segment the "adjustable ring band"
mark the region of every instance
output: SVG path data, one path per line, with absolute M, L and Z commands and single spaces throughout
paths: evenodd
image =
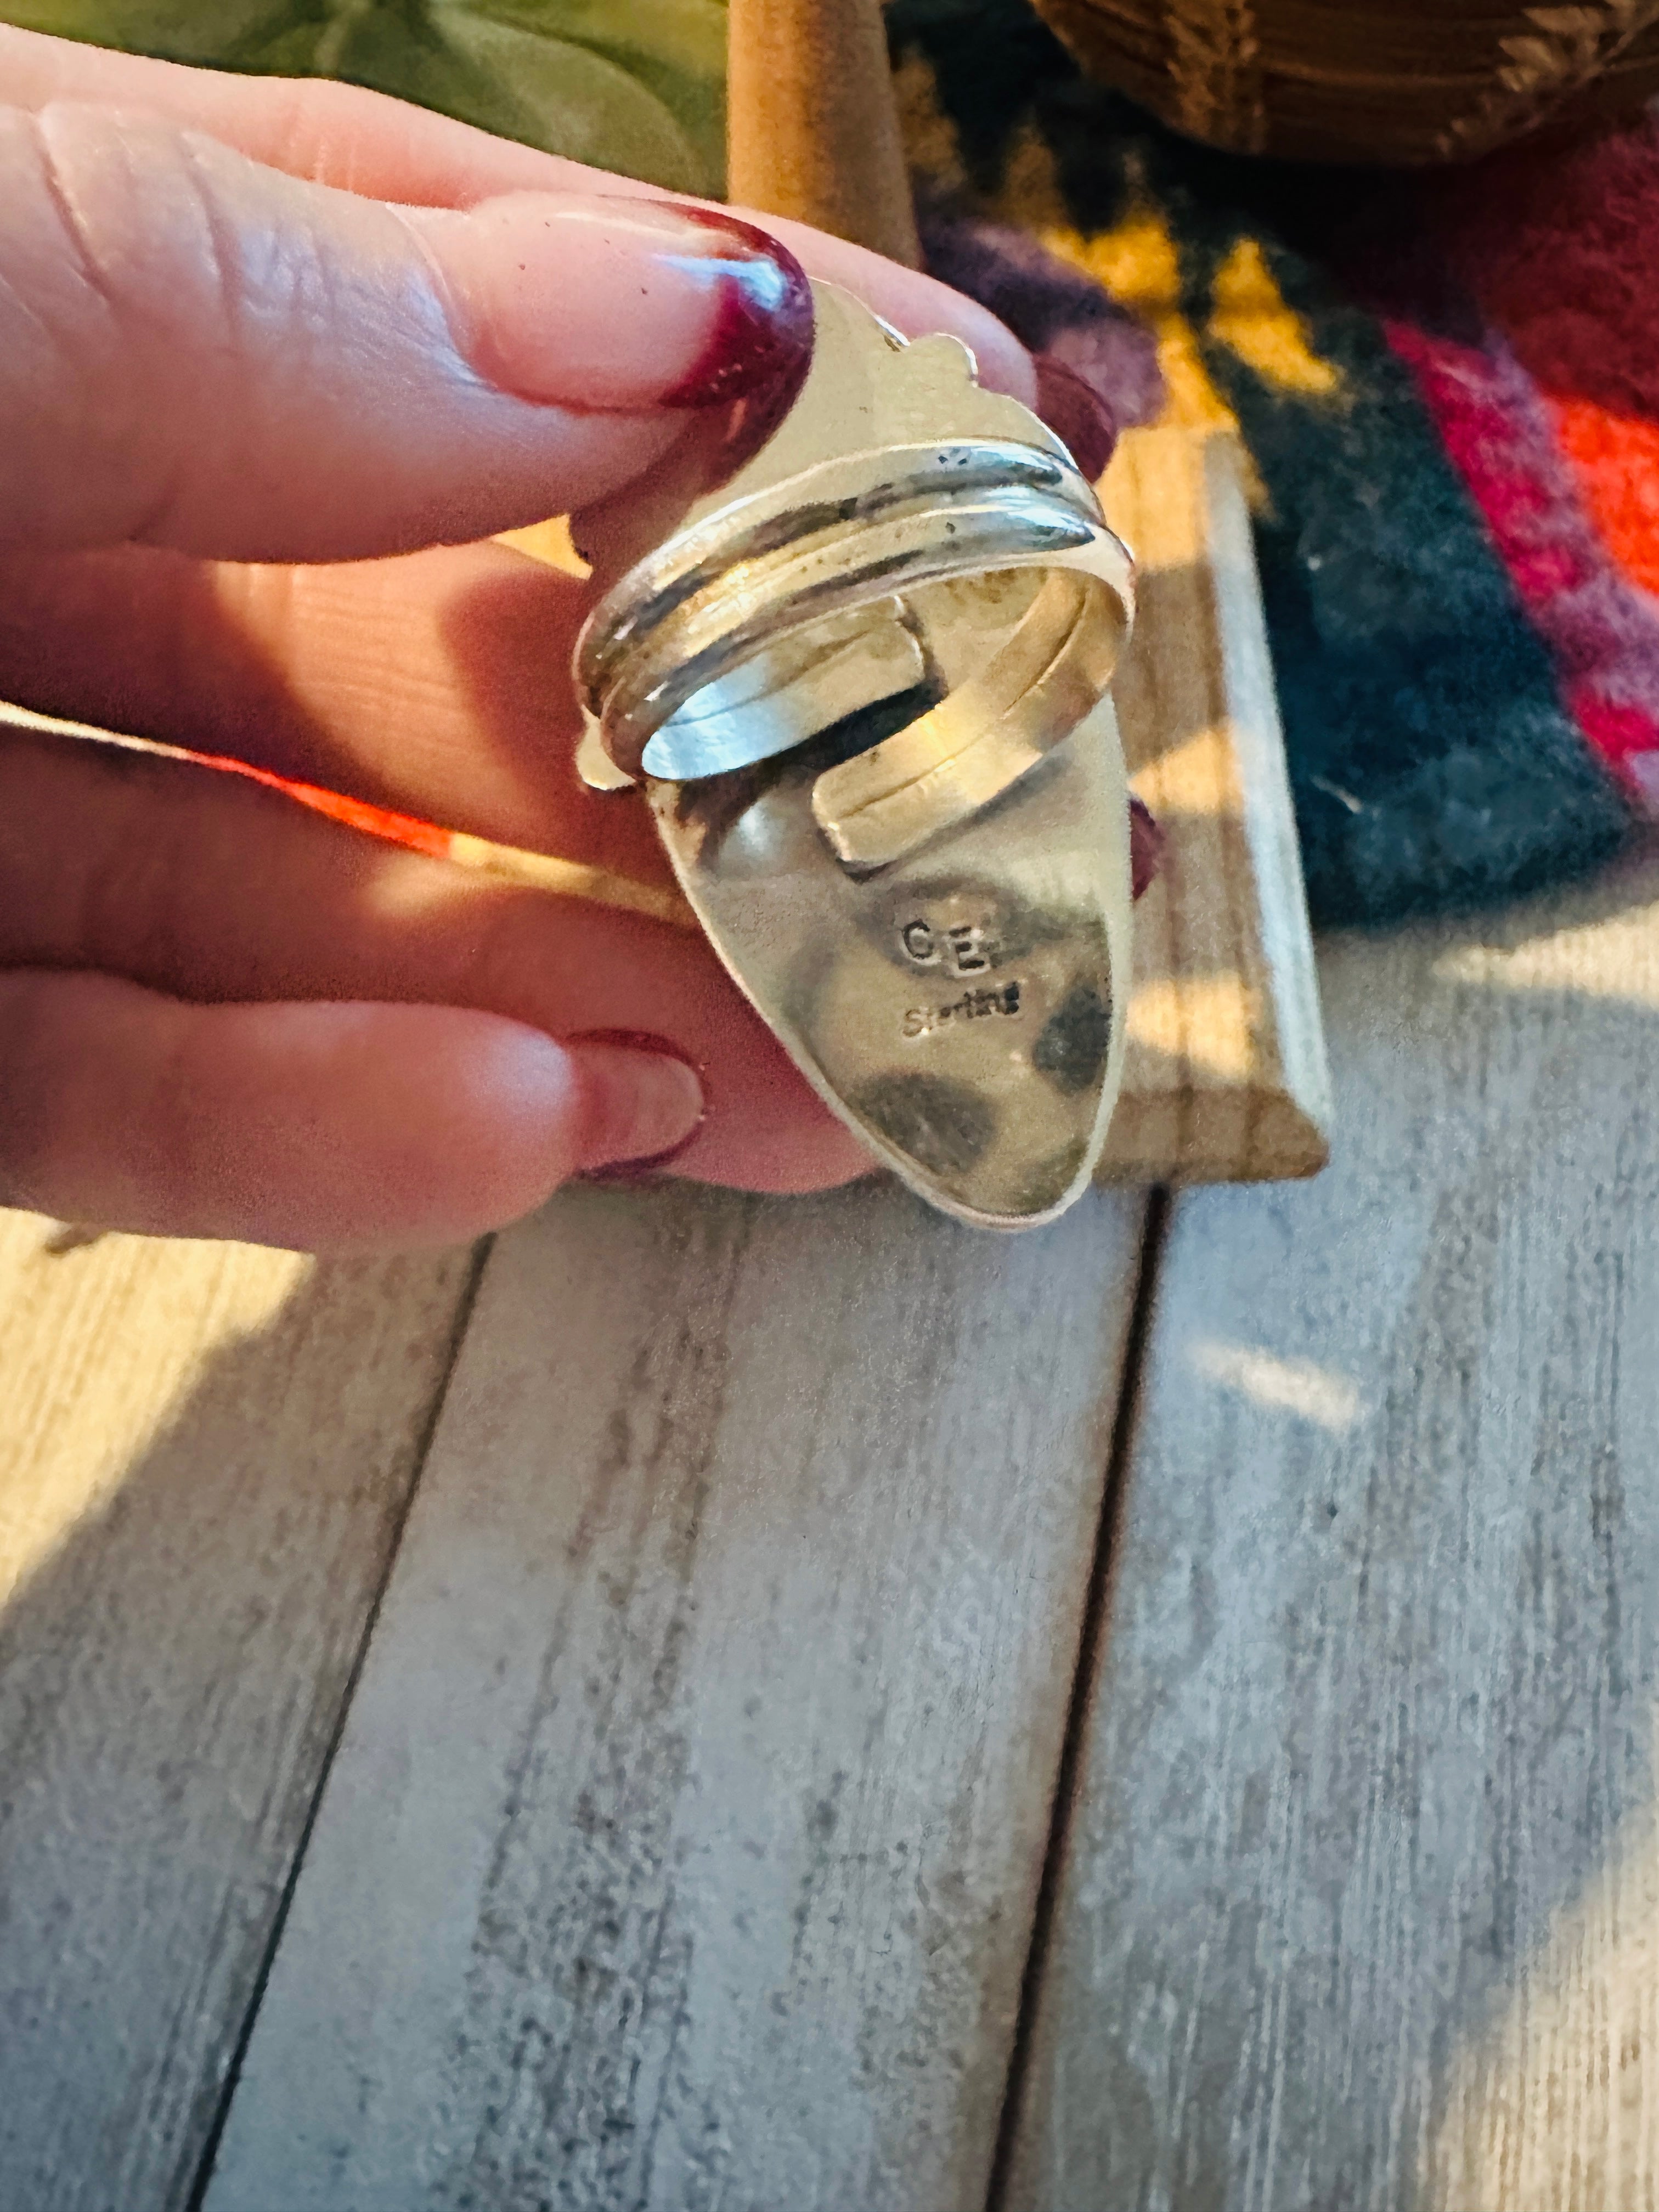
M 578 645 L 576 673 L 579 688 L 586 691 L 656 623 L 704 586 L 720 584 L 737 563 L 839 531 L 855 530 L 908 504 L 929 505 L 984 490 L 1024 488 L 1052 496 L 1096 524 L 1101 514 L 1092 490 L 1074 467 L 1049 450 L 1008 439 L 957 438 L 838 454 L 720 508 L 641 559 L 609 593 Z
M 1082 623 L 1083 603 L 1042 586 L 997 619 L 977 618 L 986 682 L 971 684 L 981 734 L 1018 709 L 1028 759 L 1065 734 L 1103 692 L 1131 616 L 1132 567 L 1084 477 L 1059 454 L 1010 440 L 960 439 L 842 455 L 710 515 L 636 566 L 593 611 L 576 649 L 578 694 L 611 761 L 622 774 L 686 781 L 753 764 L 791 748 L 856 707 L 907 689 L 933 672 L 930 631 L 951 627 L 951 586 L 1032 569 L 1082 580 L 1091 618 Z M 915 724 L 911 754 L 934 745 L 949 725 L 958 752 L 969 734 L 963 707 L 944 715 L 947 700 Z M 1060 669 L 1028 700 L 1008 684 L 1013 666 L 1030 667 L 1031 684 L 1059 659 Z M 1089 649 L 1062 654 L 1070 633 L 1086 627 Z M 1008 661 L 1015 635 L 1025 642 Z

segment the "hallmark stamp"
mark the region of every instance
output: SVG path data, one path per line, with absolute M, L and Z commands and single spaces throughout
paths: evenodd
M 898 934 L 906 957 L 918 967 L 938 967 L 959 980 L 988 971 L 994 963 L 990 933 L 979 924 L 963 922 L 938 927 L 920 916 L 902 925 Z
M 1021 1011 L 1022 982 L 1016 979 L 999 986 L 969 989 L 960 999 L 940 1006 L 907 1008 L 902 1018 L 902 1036 L 913 1040 L 966 1021 L 995 1016 L 1017 1016 Z

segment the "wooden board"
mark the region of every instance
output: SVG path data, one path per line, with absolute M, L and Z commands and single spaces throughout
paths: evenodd
M 921 258 L 896 104 L 892 98 L 881 0 L 728 0 L 726 198 L 740 206 L 794 216 L 914 268 Z
M 1331 947 L 1322 964 L 1342 1135 L 1328 1176 L 1307 1189 L 1197 1194 L 1181 1201 L 1164 1275 L 1099 1677 L 1042 1980 L 1006 2211 L 1297 2212 L 1335 2204 L 1390 2212 L 1639 2212 L 1659 2200 L 1659 866 L 1649 863 L 1591 891 L 1503 920 Z
M 1138 620 L 1115 690 L 1132 783 L 1166 832 L 1165 866 L 1136 907 L 1129 1058 L 1102 1170 L 1106 1179 L 1203 1182 L 1307 1176 L 1326 1160 L 1332 1111 L 1315 967 L 1284 749 L 1236 440 L 1173 422 L 1125 433 L 1101 486 L 1109 520 L 1136 554 Z
M 78 1249 L 35 1216 L 0 1212 L 0 2201 L 11 2212 L 157 2212 L 185 2205 L 403 1510 L 469 1286 L 467 1256 L 319 1267 L 289 1254 L 110 1237 Z
M 323 1806 L 204 2204 L 211 2212 L 406 2212 L 418 2204 L 959 2211 L 981 2201 L 997 2118 L 1103 1484 L 1142 1206 L 1096 1193 L 1047 1235 L 1006 1240 L 953 1228 L 891 1188 L 781 1204 L 705 1194 L 570 1192 L 496 1245 Z

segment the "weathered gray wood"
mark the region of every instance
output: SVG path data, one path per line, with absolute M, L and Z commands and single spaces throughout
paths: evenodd
M 0 1212 L 0 2204 L 8 2212 L 165 2212 L 186 2203 L 368 1616 L 404 1504 L 468 1284 L 467 1256 L 319 1267 L 289 1254 L 118 1237 L 64 1251 L 39 1218 Z
M 1004 1240 L 947 1225 L 890 1187 L 760 1204 L 710 1194 L 571 1192 L 496 1246 L 322 1808 L 206 2201 L 211 2212 L 410 2212 L 410 2207 L 963 2210 L 982 2194 L 1012 2027 L 1115 1405 L 1141 1203 L 1097 1192 L 1051 1231 Z
M 1106 1641 L 1042 1983 L 1008 2203 L 1020 2212 L 1633 2212 L 1659 2201 L 1659 1835 L 1654 1806 L 1659 1608 L 1659 872 L 1651 867 L 1508 920 L 1331 949 L 1322 976 L 1338 1099 L 1335 1164 L 1309 1188 L 1198 1194 L 1180 1203 L 1158 1313 Z

